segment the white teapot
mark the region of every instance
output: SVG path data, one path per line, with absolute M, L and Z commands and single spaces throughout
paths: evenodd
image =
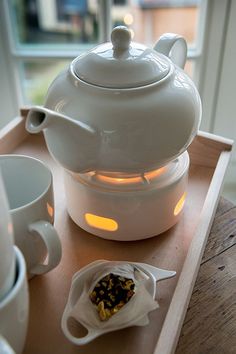
M 51 154 L 64 168 L 76 173 L 81 173 L 94 170 L 114 172 L 137 173 L 155 169 L 168 163 L 186 150 L 196 134 L 199 127 L 201 116 L 201 101 L 197 90 L 193 82 L 183 70 L 185 64 L 187 48 L 186 41 L 180 36 L 173 34 L 166 34 L 161 37 L 152 50 L 139 43 L 132 42 L 130 32 L 126 27 L 120 26 L 113 29 L 110 42 L 102 44 L 74 59 L 68 69 L 60 73 L 52 83 L 48 91 L 44 107 L 32 107 L 26 121 L 26 129 L 32 133 L 44 132 L 47 145 Z

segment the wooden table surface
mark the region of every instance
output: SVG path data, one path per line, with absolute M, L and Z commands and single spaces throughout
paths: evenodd
M 225 199 L 221 197 L 201 265 L 198 276 L 189 305 L 175 354 L 236 354 L 236 206 Z

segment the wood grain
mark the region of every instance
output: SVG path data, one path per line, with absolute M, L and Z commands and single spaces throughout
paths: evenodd
M 229 248 L 230 248 L 236 244 L 236 215 L 235 206 L 231 204 L 231 208 L 226 211 L 223 209 L 225 204 L 229 205 L 229 201 L 221 202 L 219 210 L 221 213 L 216 215 L 215 221 L 211 231 L 211 236 L 208 241 L 202 261 L 202 263 L 206 262 L 212 258 L 222 253 Z
M 198 225 L 195 231 L 195 236 L 192 240 L 180 276 L 179 280 L 177 285 L 161 331 L 154 354 L 165 354 L 174 353 L 180 333 L 184 318 L 191 295 L 207 240 L 215 213 L 224 177 L 223 171 L 225 171 L 229 161 L 229 156 L 225 150 L 221 154 L 207 194 L 207 196 L 200 215 Z M 172 341 L 168 340 L 171 336 Z
M 223 150 L 228 151 L 232 149 L 233 140 L 228 139 L 213 135 L 205 132 L 199 131 L 193 142 L 189 147 L 188 150 L 191 155 L 191 160 L 195 165 L 199 165 L 209 167 L 214 167 L 216 159 L 218 159 L 220 155 Z
M 188 309 L 177 348 L 176 354 L 225 354 L 236 353 L 236 300 L 235 302 L 236 294 L 236 207 L 231 203 L 223 199 L 221 199 L 206 249 Z

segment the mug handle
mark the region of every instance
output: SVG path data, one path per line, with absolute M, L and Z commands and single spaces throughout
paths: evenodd
M 172 33 L 166 33 L 161 36 L 157 42 L 154 47 L 154 50 L 165 55 L 170 58 L 172 62 L 178 66 L 183 69 L 185 65 L 187 57 L 187 45 L 186 41 L 182 36 Z
M 33 267 L 30 271 L 31 274 L 38 275 L 43 274 L 48 272 L 57 266 L 60 262 L 62 253 L 61 244 L 59 237 L 56 230 L 49 222 L 40 220 L 36 222 L 29 225 L 28 228 L 30 232 L 36 232 L 41 238 L 45 245 L 47 249 L 48 256 L 48 260 L 47 264 L 38 264 Z
M 11 347 L 4 337 L 1 334 L 0 336 L 0 353 L 3 354 L 15 354 L 15 352 Z

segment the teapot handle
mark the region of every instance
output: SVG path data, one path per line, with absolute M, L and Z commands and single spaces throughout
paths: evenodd
M 172 62 L 178 66 L 183 69 L 185 65 L 187 56 L 187 45 L 186 41 L 182 36 L 172 33 L 166 33 L 161 36 L 157 42 L 154 47 L 154 50 L 167 56 L 172 60 Z

